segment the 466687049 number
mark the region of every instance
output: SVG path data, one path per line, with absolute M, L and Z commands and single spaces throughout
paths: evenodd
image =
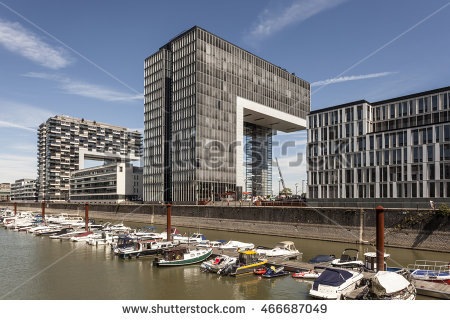
M 264 304 L 260 311 L 267 313 L 302 313 L 306 314 L 315 313 L 319 314 L 320 313 L 327 313 L 327 304 L 314 304 L 316 305 L 310 304 Z

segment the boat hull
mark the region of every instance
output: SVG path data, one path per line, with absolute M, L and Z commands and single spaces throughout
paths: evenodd
M 255 270 L 259 269 L 261 267 L 267 263 L 267 260 L 266 260 L 264 261 L 263 261 L 250 265 L 243 266 L 238 268 L 229 275 L 234 276 L 240 276 L 244 275 L 253 274 Z
M 205 254 L 195 257 L 188 259 L 183 259 L 171 261 L 159 260 L 154 262 L 154 264 L 160 267 L 169 266 L 180 266 L 194 264 L 201 262 L 210 257 L 212 253 L 212 250 L 208 250 Z

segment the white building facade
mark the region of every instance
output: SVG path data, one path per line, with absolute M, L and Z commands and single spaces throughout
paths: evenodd
M 70 184 L 70 202 L 105 203 L 118 203 L 126 201 L 142 201 L 142 168 L 136 167 L 129 163 L 113 163 L 75 171 L 71 173 Z
M 38 197 L 37 188 L 35 179 L 20 179 L 15 181 L 15 182 L 11 184 L 11 201 L 37 201 Z
M 450 87 L 438 89 L 373 103 L 362 100 L 328 108 L 312 111 L 308 117 L 308 142 L 307 146 L 308 172 L 308 190 L 310 199 L 366 199 L 370 198 L 401 199 L 435 198 L 444 199 L 450 196 Z

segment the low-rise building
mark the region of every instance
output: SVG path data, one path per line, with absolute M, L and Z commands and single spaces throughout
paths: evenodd
M 37 201 L 38 197 L 37 188 L 35 179 L 31 179 L 23 178 L 25 179 L 20 179 L 15 181 L 11 186 L 11 200 L 18 201 Z
M 0 201 L 9 201 L 10 199 L 11 190 L 11 186 L 10 183 L 0 183 Z
M 138 201 L 142 200 L 142 175 L 143 171 L 141 167 L 134 166 L 130 163 L 119 162 L 103 165 L 75 171 L 71 173 L 70 182 L 70 202 L 77 202 L 104 203 L 117 203 L 125 201 Z

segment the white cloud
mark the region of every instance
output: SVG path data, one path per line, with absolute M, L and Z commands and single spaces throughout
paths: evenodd
M 68 55 L 65 50 L 59 47 L 53 47 L 45 42 L 32 32 L 26 29 L 19 23 L 0 20 L 0 43 L 9 51 L 19 54 L 28 59 L 50 69 L 60 69 L 65 67 L 71 63 Z
M 260 39 L 271 35 L 279 31 L 292 24 L 301 22 L 323 11 L 334 7 L 348 0 L 295 0 L 289 7 L 285 7 L 280 10 L 270 10 L 266 8 L 259 16 L 259 21 L 251 30 L 248 36 L 248 39 Z
M 351 76 L 346 76 L 342 77 L 334 78 L 318 81 L 311 83 L 311 87 L 318 86 L 327 85 L 342 82 L 360 80 L 382 77 L 386 76 L 397 73 L 395 72 L 382 72 L 380 73 L 376 73 L 363 75 Z
M 59 83 L 59 87 L 66 93 L 76 95 L 97 99 L 109 102 L 119 102 L 139 100 L 143 100 L 143 95 L 139 94 L 129 94 L 121 92 L 116 91 L 113 89 L 98 85 L 88 83 L 71 79 L 63 76 L 52 74 L 31 72 L 23 75 L 30 78 L 36 78 L 55 81 Z
M 0 120 L 0 127 L 23 129 L 23 130 L 32 131 L 36 132 L 36 130 L 40 124 L 44 122 L 50 117 L 55 115 L 50 111 L 25 104 L 3 100 L 0 100 L 0 107 L 2 120 Z
M 18 179 L 25 178 L 36 178 L 37 174 L 37 160 L 35 156 L 20 156 L 13 154 L 0 154 L 0 168 L 3 168 L 0 172 L 0 182 L 13 182 Z

